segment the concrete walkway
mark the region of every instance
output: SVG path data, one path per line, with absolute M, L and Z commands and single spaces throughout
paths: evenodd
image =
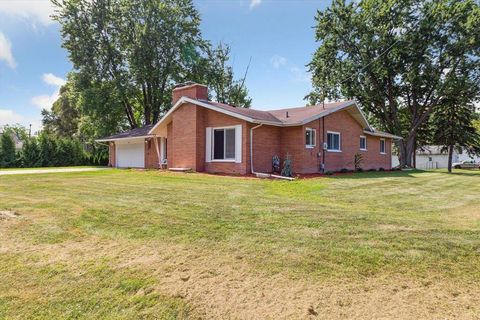
M 0 176 L 3 175 L 8 175 L 31 174 L 36 174 L 53 173 L 57 173 L 80 172 L 85 172 L 94 171 L 107 170 L 111 168 L 95 167 L 91 167 L 93 168 L 48 168 L 30 169 L 8 170 L 0 170 Z

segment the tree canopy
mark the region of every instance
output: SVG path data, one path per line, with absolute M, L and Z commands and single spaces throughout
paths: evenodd
M 214 83 L 219 91 L 214 91 L 214 96 L 226 101 L 248 107 L 250 103 L 244 83 L 234 80 L 232 69 L 224 63 L 228 60 L 229 50 L 221 46 L 216 49 L 210 49 L 210 43 L 202 38 L 200 31 L 200 17 L 191 0 L 147 0 L 143 1 L 123 0 L 52 0 L 56 8 L 53 18 L 60 23 L 63 40 L 63 47 L 67 49 L 76 73 L 81 75 L 82 83 L 87 85 L 85 90 L 90 90 L 89 98 L 96 97 L 102 99 L 102 96 L 94 95 L 95 91 L 110 91 L 116 101 L 109 101 L 110 111 L 94 100 L 89 107 L 91 113 L 112 113 L 116 116 L 119 109 L 123 112 L 127 124 L 132 128 L 146 124 L 155 123 L 171 106 L 171 91 L 176 83 L 188 81 L 195 81 L 207 84 Z M 60 112 L 66 105 L 60 100 L 53 111 L 54 116 L 45 113 L 44 117 L 47 122 L 57 121 L 55 125 L 60 128 L 62 123 Z M 85 127 L 85 122 L 91 121 L 91 130 L 95 130 L 95 118 L 83 117 L 77 125 Z M 71 130 L 76 125 L 72 122 Z
M 377 126 L 404 138 L 398 143 L 401 165 L 411 165 L 418 132 L 435 110 L 449 103 L 452 94 L 468 97 L 468 101 L 478 100 L 480 89 L 480 8 L 475 0 L 458 1 L 454 0 L 399 0 L 395 1 L 369 0 L 354 1 L 334 0 L 330 7 L 317 13 L 316 38 L 319 44 L 310 65 L 314 90 L 307 96 L 313 104 L 327 98 L 355 98 Z M 464 85 L 456 88 L 455 93 L 448 89 L 460 78 Z

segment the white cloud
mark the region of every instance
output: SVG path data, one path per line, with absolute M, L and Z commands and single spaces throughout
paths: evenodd
M 270 62 L 273 66 L 273 67 L 277 69 L 281 67 L 282 66 L 286 65 L 287 61 L 288 60 L 284 57 L 278 55 L 274 55 L 270 60 Z
M 25 20 L 25 21 L 33 23 L 34 29 L 36 24 L 31 21 L 33 20 L 39 22 L 44 25 L 48 25 L 54 23 L 54 22 L 50 17 L 54 10 L 53 5 L 50 0 L 2 0 L 0 3 L 0 12 L 3 12 L 12 16 L 18 17 Z
M 55 87 L 55 91 L 50 95 L 46 94 L 32 97 L 31 99 L 31 103 L 41 109 L 45 109 L 50 110 L 54 102 L 58 99 L 60 87 L 66 83 L 65 80 L 52 74 L 53 73 L 46 73 L 48 74 L 43 74 L 42 78 L 44 82 L 48 85 Z
M 260 5 L 262 1 L 263 0 L 251 0 L 250 3 L 249 8 L 252 9 Z
M 12 69 L 16 67 L 16 63 L 11 50 L 11 44 L 10 42 L 2 32 L 0 32 L 0 60 L 4 60 Z
M 61 86 L 65 84 L 66 82 L 66 80 L 62 78 L 56 76 L 51 73 L 46 73 L 48 74 L 43 74 L 43 76 L 42 78 L 45 83 L 49 85 L 57 86 Z
M 311 80 L 311 74 L 305 70 L 303 69 L 298 68 L 297 66 L 294 66 L 290 68 L 290 72 L 291 72 L 293 77 L 293 81 L 300 82 L 310 82 Z
M 0 109 L 0 126 L 2 126 L 8 124 L 13 124 L 21 122 L 23 120 L 23 116 L 20 115 L 15 113 L 13 110 L 7 109 Z

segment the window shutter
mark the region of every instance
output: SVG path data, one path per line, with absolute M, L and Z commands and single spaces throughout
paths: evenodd
M 207 127 L 206 130 L 206 138 L 205 149 L 206 153 L 205 154 L 205 162 L 211 162 L 212 156 L 211 152 L 212 150 L 212 144 L 211 146 L 212 140 L 212 129 L 211 127 Z
M 236 125 L 235 128 L 235 162 L 237 163 L 241 163 L 242 161 L 242 125 Z

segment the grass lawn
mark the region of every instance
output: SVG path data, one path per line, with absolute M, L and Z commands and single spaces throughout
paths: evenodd
M 0 319 L 105 318 L 113 319 L 282 318 L 289 319 L 320 318 L 324 319 L 365 318 L 476 318 L 480 312 L 480 172 L 458 170 L 451 175 L 443 171 L 366 173 L 300 180 L 292 182 L 151 171 L 107 170 L 93 172 L 0 176 Z
M 80 168 L 104 168 L 101 166 L 67 166 L 61 167 L 43 167 L 23 168 L 0 168 L 0 171 L 10 171 L 29 170 L 46 170 L 46 171 L 50 170 L 61 169 Z

